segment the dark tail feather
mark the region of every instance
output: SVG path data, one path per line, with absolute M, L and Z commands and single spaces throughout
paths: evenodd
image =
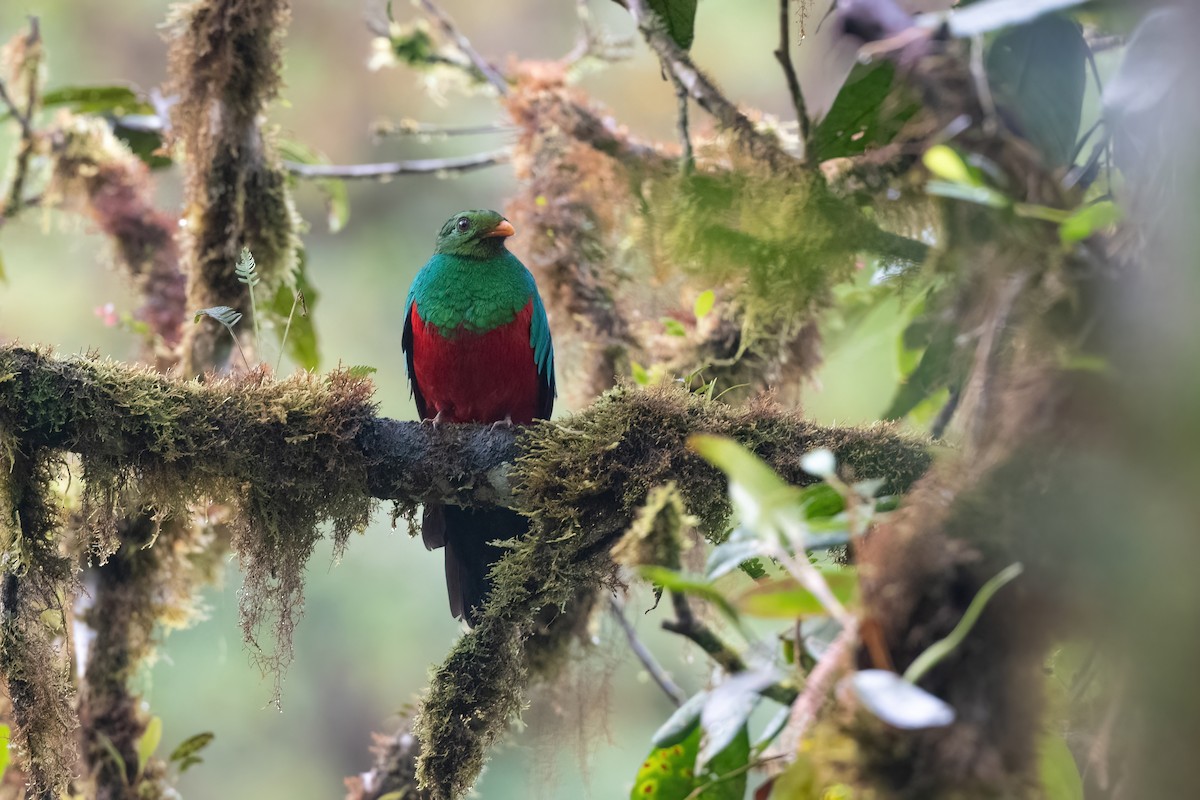
M 492 588 L 488 574 L 492 566 L 507 551 L 488 542 L 522 536 L 528 531 L 528 520 L 515 512 L 500 508 L 480 509 L 451 506 L 426 506 L 422 526 L 422 538 L 429 550 L 445 546 L 445 572 L 451 614 L 473 626 L 478 622 L 479 615 Z

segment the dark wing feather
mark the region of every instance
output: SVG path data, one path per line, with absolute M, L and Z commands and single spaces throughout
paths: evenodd
M 412 393 L 419 418 L 423 420 L 428 418 L 426 403 L 417 381 L 414 366 L 414 346 L 412 320 L 415 304 L 410 298 L 407 306 L 402 336 L 402 349 L 406 357 L 406 367 Z

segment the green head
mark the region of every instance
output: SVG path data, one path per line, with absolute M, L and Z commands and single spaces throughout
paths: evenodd
M 467 210 L 455 214 L 443 225 L 436 242 L 435 252 L 441 254 L 483 259 L 493 258 L 506 250 L 503 239 L 516 233 L 513 227 L 500 213 L 489 210 Z

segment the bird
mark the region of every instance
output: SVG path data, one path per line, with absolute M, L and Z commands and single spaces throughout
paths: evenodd
M 444 423 L 491 423 L 495 425 L 525 425 L 551 416 L 556 392 L 552 337 L 545 308 L 532 273 L 506 247 L 506 239 L 516 233 L 511 223 L 495 210 L 466 210 L 449 217 L 437 236 L 434 254 L 415 277 L 407 297 L 402 342 L 412 394 L 420 420 L 438 426 Z M 507 508 L 472 508 L 426 503 L 422 519 L 422 539 L 428 550 L 444 548 L 446 586 L 452 615 L 474 627 L 491 590 L 490 569 L 505 551 L 489 542 L 520 537 L 528 531 L 528 519 Z

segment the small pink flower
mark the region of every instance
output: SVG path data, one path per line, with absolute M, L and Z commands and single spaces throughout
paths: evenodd
M 119 321 L 119 317 L 115 310 L 114 304 L 110 302 L 104 305 L 94 308 L 94 313 L 102 322 L 107 327 L 113 327 L 117 325 Z

